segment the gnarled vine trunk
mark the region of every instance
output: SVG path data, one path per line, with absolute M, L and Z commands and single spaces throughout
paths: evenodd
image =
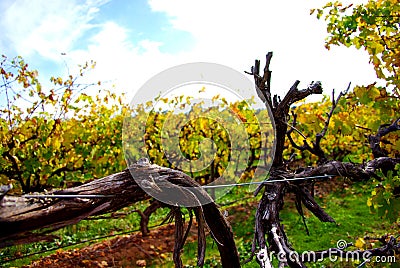
M 88 217 L 114 211 L 137 202 L 151 198 L 142 189 L 133 178 L 132 174 L 140 178 L 142 183 L 145 179 L 150 183 L 157 177 L 177 186 L 190 187 L 197 187 L 196 198 L 206 200 L 211 200 L 207 193 L 193 180 L 182 172 L 150 164 L 146 161 L 142 161 L 121 172 L 72 188 L 48 192 L 46 195 L 65 196 L 72 195 L 72 198 L 33 198 L 6 196 L 0 201 L 0 248 L 21 243 L 27 243 L 41 240 L 45 238 L 47 233 L 68 225 L 76 223 Z M 207 227 L 216 241 L 224 267 L 239 267 L 240 265 L 231 227 L 214 202 L 209 203 L 188 209 L 194 211 L 198 224 L 199 239 L 198 262 L 199 266 L 203 265 L 205 250 L 205 231 Z M 182 267 L 180 256 L 186 237 L 183 233 L 184 226 L 182 214 L 180 208 L 165 204 L 163 205 L 171 208 L 171 217 L 175 218 L 176 233 L 175 237 L 174 260 L 177 267 Z
M 284 204 L 285 192 L 293 192 L 296 197 L 296 207 L 300 215 L 304 218 L 303 205 L 323 222 L 335 222 L 313 198 L 313 183 L 317 180 L 326 180 L 334 176 L 347 177 L 354 180 L 367 180 L 376 176 L 376 169 L 393 170 L 400 159 L 388 157 L 379 146 L 379 141 L 384 135 L 400 129 L 400 118 L 388 126 L 382 127 L 375 136 L 370 136 L 369 140 L 375 159 L 360 165 L 329 160 L 320 146 L 320 142 L 327 130 L 331 117 L 340 97 L 332 100 L 332 108 L 326 120 L 324 129 L 317 134 L 312 145 L 306 142 L 302 145 L 295 144 L 291 136 L 296 124 L 296 115 L 292 114 L 292 125 L 289 124 L 289 111 L 292 104 L 312 94 L 322 94 L 322 83 L 316 82 L 303 90 L 298 90 L 299 81 L 296 81 L 282 100 L 277 96 L 272 97 L 270 88 L 271 74 L 269 67 L 272 56 L 271 52 L 266 55 L 266 65 L 260 76 L 260 61 L 257 60 L 249 73 L 253 76 L 257 87 L 257 94 L 271 110 L 276 126 L 276 146 L 275 155 L 268 179 L 255 191 L 262 194 L 256 213 L 254 241 L 252 249 L 253 255 L 257 254 L 257 260 L 261 267 L 272 267 L 271 252 L 279 259 L 279 266 L 302 267 L 311 260 L 304 257 L 300 257 L 290 245 L 279 216 Z M 196 189 L 196 199 L 211 201 L 205 204 L 189 208 L 190 217 L 189 228 L 194 214 L 198 223 L 198 265 L 203 266 L 205 253 L 205 229 L 208 228 L 217 243 L 223 267 L 240 267 L 239 258 L 230 226 L 215 204 L 201 187 L 188 176 L 182 172 L 150 164 L 145 161 L 141 161 L 121 172 L 76 187 L 48 192 L 46 195 L 73 195 L 73 198 L 31 198 L 0 195 L 0 247 L 36 241 L 44 239 L 47 233 L 77 222 L 90 216 L 112 212 L 134 203 L 151 198 L 137 183 L 132 174 L 151 185 L 155 177 L 170 183 L 175 187 L 191 187 Z M 171 210 L 170 216 L 175 219 L 175 244 L 173 257 L 176 267 L 183 267 L 180 254 L 188 234 L 184 229 L 184 217 L 179 207 L 157 201 L 142 213 L 142 233 L 146 233 L 149 214 L 160 206 L 168 206 Z M 288 164 L 283 157 L 284 146 L 287 138 L 296 149 L 309 151 L 318 157 L 319 165 L 315 167 L 304 167 L 294 171 L 287 168 Z M 384 247 L 367 250 L 373 256 L 386 256 L 393 255 L 393 251 L 400 246 L 393 237 Z M 326 258 L 330 254 L 341 256 L 346 252 L 341 249 L 330 249 L 323 251 L 315 251 L 319 258 Z M 291 180 L 305 177 L 315 177 L 311 180 Z M 268 180 L 281 180 L 270 184 Z
M 323 208 L 316 202 L 313 196 L 313 185 L 316 180 L 325 180 L 337 176 L 345 177 L 355 180 L 367 180 L 375 176 L 375 170 L 382 168 L 389 170 L 393 170 L 396 164 L 400 163 L 400 159 L 388 158 L 379 147 L 380 138 L 392 131 L 400 130 L 399 119 L 388 127 L 380 129 L 377 135 L 369 137 L 374 156 L 379 157 L 362 165 L 334 161 L 329 161 L 319 143 L 326 133 L 330 119 L 337 104 L 343 93 L 339 94 L 338 98 L 332 100 L 332 107 L 325 122 L 323 130 L 316 135 L 314 143 L 309 144 L 304 137 L 304 144 L 300 146 L 293 141 L 291 134 L 296 128 L 296 114 L 290 114 L 293 116 L 292 125 L 289 124 L 289 114 L 290 106 L 296 102 L 303 99 L 312 94 L 322 94 L 322 87 L 320 82 L 313 82 L 304 90 L 298 90 L 299 81 L 296 81 L 282 100 L 276 95 L 272 98 L 271 91 L 271 72 L 269 68 L 273 52 L 269 52 L 266 56 L 266 63 L 262 74 L 260 74 L 260 61 L 256 60 L 250 72 L 246 72 L 254 77 L 258 96 L 271 109 L 276 128 L 276 145 L 275 158 L 267 181 L 258 188 L 255 194 L 263 190 L 261 199 L 256 212 L 255 225 L 255 232 L 252 250 L 252 258 L 258 249 L 257 260 L 261 267 L 272 267 L 271 252 L 279 261 L 279 267 L 287 266 L 294 267 L 306 267 L 304 263 L 311 260 L 301 258 L 290 245 L 279 217 L 280 212 L 284 204 L 284 197 L 286 192 L 293 192 L 296 197 L 296 207 L 304 221 L 303 205 L 323 222 L 334 222 L 333 218 L 325 212 Z M 284 160 L 283 154 L 286 138 L 296 148 L 303 151 L 307 150 L 318 157 L 318 167 L 305 167 L 294 170 L 287 169 L 289 162 Z M 385 255 L 393 255 L 393 249 L 399 246 L 394 239 L 384 247 L 370 252 L 372 257 L 378 254 Z M 270 184 L 268 180 L 277 180 L 299 178 L 306 177 L 319 177 L 319 179 L 307 180 L 291 180 Z M 329 252 L 335 252 L 339 257 L 344 251 L 331 248 Z M 320 253 L 319 258 L 327 258 L 329 254 Z

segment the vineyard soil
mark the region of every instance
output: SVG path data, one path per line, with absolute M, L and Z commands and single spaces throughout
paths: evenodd
M 51 255 L 32 262 L 32 263 L 23 267 L 145 267 L 158 267 L 161 265 L 164 267 L 173 267 L 172 254 L 174 243 L 174 224 L 168 224 L 151 230 L 149 236 L 144 237 L 139 233 L 133 233 L 129 235 L 121 236 L 78 249 L 60 250 Z M 246 233 L 252 231 L 252 225 L 254 214 L 254 208 L 258 203 L 252 198 L 245 201 L 227 208 L 222 207 L 230 212 L 228 218 L 232 226 L 236 235 L 236 240 L 243 238 L 250 236 Z M 353 186 L 347 185 L 343 179 L 334 179 L 330 181 L 316 185 L 316 195 L 323 200 L 330 202 L 334 202 L 341 196 L 346 193 L 354 191 L 360 191 L 359 186 Z M 195 263 L 197 233 L 194 227 L 188 237 L 187 245 L 184 249 L 184 263 Z M 296 244 L 314 240 L 316 234 L 306 235 L 304 229 L 298 231 L 293 242 Z M 301 222 L 297 219 L 287 219 L 286 224 L 290 229 L 288 234 L 291 236 L 296 232 L 294 228 L 301 228 Z M 288 213 L 283 213 L 283 217 L 293 215 L 294 205 L 294 198 L 288 198 L 285 206 Z M 245 255 L 249 249 L 243 245 L 250 245 L 250 241 L 243 241 L 240 254 Z M 207 252 L 207 258 L 212 258 L 218 254 L 211 246 Z M 361 202 L 360 207 L 364 214 L 368 214 L 368 208 Z M 320 224 L 317 219 L 315 222 L 308 214 L 309 224 Z M 338 224 L 344 226 L 348 224 L 338 217 Z M 350 241 L 356 238 L 357 234 L 351 233 L 351 237 L 345 237 Z M 367 233 L 360 225 L 360 230 L 355 231 L 359 233 Z M 336 228 L 333 226 L 328 226 L 329 231 Z M 348 212 L 348 216 L 353 218 L 352 212 Z M 372 217 L 379 223 L 378 217 Z M 253 267 L 250 263 L 244 267 Z M 361 212 L 355 211 L 355 215 Z M 388 226 L 382 226 L 383 230 Z M 242 255 L 241 259 L 246 258 Z M 213 262 L 218 263 L 218 260 Z

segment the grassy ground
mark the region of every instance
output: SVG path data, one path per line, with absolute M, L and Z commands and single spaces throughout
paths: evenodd
M 388 232 L 395 235 L 399 234 L 399 225 L 390 223 L 369 212 L 366 201 L 369 194 L 367 188 L 361 184 L 357 184 L 350 186 L 344 186 L 342 181 L 338 180 L 332 188 L 319 194 L 317 200 L 336 221 L 336 223 L 322 223 L 314 216 L 306 212 L 306 222 L 311 235 L 307 236 L 302 220 L 298 215 L 291 197 L 289 195 L 281 216 L 288 238 L 294 248 L 299 252 L 310 250 L 322 250 L 336 246 L 337 241 L 344 240 L 348 243 L 355 243 L 358 239 L 366 236 L 379 237 Z M 139 229 L 139 216 L 135 212 L 122 219 L 86 221 L 66 228 L 56 232 L 63 238 L 51 243 L 38 243 L 8 248 L 0 251 L 0 260 L 10 257 L 64 245 L 96 237 L 135 230 Z M 259 197 L 254 198 L 243 188 L 235 188 L 231 193 L 227 195 L 220 201 L 223 205 L 221 209 L 226 210 L 234 232 L 241 259 L 245 261 L 250 255 L 251 245 L 253 237 L 254 225 L 254 215 Z M 216 244 L 208 237 L 205 267 L 218 267 L 220 262 Z M 186 243 L 182 256 L 184 264 L 188 267 L 196 267 L 197 242 Z M 307 265 L 311 267 L 356 267 L 357 263 L 347 263 L 341 260 L 334 263 L 328 261 Z M 14 266 L 18 267 L 28 264 L 33 260 L 48 255 L 53 252 L 47 252 L 42 254 L 2 264 L 6 267 Z M 167 254 L 162 263 L 149 259 L 146 267 L 173 267 L 172 254 Z M 151 224 L 154 225 L 160 223 L 169 210 L 165 209 L 157 211 L 152 217 Z M 259 267 L 254 259 L 249 263 L 242 267 Z M 68 247 L 70 248 L 83 247 L 94 243 L 91 242 Z M 383 267 L 384 265 L 374 263 L 366 267 Z M 143 209 L 149 204 L 145 202 L 139 206 Z M 394 267 L 394 263 L 385 265 L 389 267 Z M 377 242 L 375 246 L 381 245 Z
M 111 219 L 85 220 L 75 225 L 68 226 L 53 233 L 56 236 L 61 237 L 49 243 L 45 242 L 21 245 L 0 249 L 0 267 L 18 267 L 29 264 L 32 261 L 56 252 L 56 249 L 61 247 L 63 250 L 79 248 L 101 241 L 111 237 L 115 234 L 131 233 L 140 230 L 140 216 L 136 213 L 130 213 L 128 212 L 137 209 L 143 210 L 149 205 L 149 201 L 139 203 L 134 207 L 126 207 L 119 212 L 125 212 L 129 215 L 123 218 Z M 150 226 L 157 226 L 163 221 L 169 210 L 165 208 L 159 210 L 152 214 Z M 4 262 L 7 260 L 42 251 L 44 252 L 9 262 Z M 110 216 L 108 213 L 104 217 Z
M 349 187 L 336 187 L 334 191 L 317 199 L 318 203 L 336 220 L 336 223 L 325 223 L 321 222 L 313 215 L 306 211 L 306 222 L 311 235 L 307 235 L 302 219 L 298 214 L 292 201 L 287 201 L 281 215 L 282 222 L 289 240 L 294 248 L 299 252 L 315 250 L 321 250 L 336 247 L 339 240 L 343 240 L 349 243 L 355 243 L 358 238 L 371 237 L 380 237 L 388 232 L 394 235 L 400 235 L 399 225 L 395 223 L 390 223 L 374 214 L 370 213 L 366 203 L 368 195 L 366 188 L 361 184 L 356 184 Z M 250 255 L 254 226 L 254 213 L 256 204 L 244 204 L 242 209 L 236 207 L 233 214 L 230 219 L 233 230 L 240 254 L 241 260 L 246 260 Z M 220 262 L 218 256 L 217 245 L 209 238 L 207 250 L 207 259 L 205 267 L 218 267 Z M 196 250 L 197 244 L 194 242 L 185 246 L 185 250 L 183 253 L 183 262 L 190 267 L 195 267 L 196 261 Z M 335 262 L 327 261 L 311 264 L 307 264 L 308 267 L 356 267 L 359 263 L 347 262 L 339 260 Z M 397 263 L 377 264 L 373 259 L 366 267 L 400 267 Z M 260 267 L 253 258 L 252 262 L 242 265 L 247 268 Z M 173 263 L 171 262 L 164 267 L 173 267 Z M 355 250 L 355 247 L 349 247 L 349 250 Z M 371 245 L 367 242 L 365 246 L 366 247 Z M 381 246 L 377 242 L 374 246 Z M 396 262 L 400 262 L 399 255 Z

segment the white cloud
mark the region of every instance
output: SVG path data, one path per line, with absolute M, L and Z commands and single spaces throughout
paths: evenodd
M 325 24 L 309 14 L 309 9 L 322 6 L 326 0 L 301 1 L 291 0 L 251 0 L 247 1 L 215 0 L 194 1 L 182 0 L 149 0 L 149 4 L 153 11 L 165 13 L 176 30 L 186 31 L 192 35 L 195 41 L 194 46 L 189 50 L 173 54 L 159 51 L 163 43 L 148 39 L 133 41 L 129 39 L 130 29 L 125 28 L 114 21 L 103 21 L 93 25 L 93 20 L 106 0 L 80 1 L 45 1 L 17 0 L 8 6 L 1 23 L 3 33 L 10 41 L 10 46 L 14 46 L 17 53 L 24 56 L 37 53 L 46 58 L 59 61 L 61 52 L 68 52 L 64 59 L 70 68 L 91 59 L 97 61 L 97 66 L 90 79 L 114 82 L 120 91 L 127 92 L 129 98 L 144 83 L 154 75 L 166 68 L 179 64 L 195 61 L 209 61 L 227 65 L 240 71 L 248 70 L 256 58 L 263 59 L 266 52 L 273 51 L 275 55 L 271 64 L 273 89 L 282 95 L 298 78 L 304 86 L 313 80 L 322 80 L 328 93 L 334 87 L 338 90 L 344 89 L 349 81 L 360 83 L 367 83 L 374 79 L 373 69 L 369 65 L 365 53 L 345 48 L 335 48 L 330 51 L 324 49 Z M 79 49 L 75 47 L 79 39 L 95 26 L 97 33 L 89 39 L 89 43 L 81 45 Z
M 364 52 L 345 48 L 335 48 L 328 52 L 324 47 L 324 40 L 326 36 L 325 23 L 317 20 L 314 16 L 309 16 L 309 9 L 323 6 L 327 1 L 323 0 L 313 1 L 297 1 L 293 0 L 269 1 L 261 0 L 241 1 L 221 0 L 217 1 L 209 0 L 197 1 L 175 0 L 170 1 L 160 0 L 149 0 L 150 5 L 154 11 L 163 12 L 168 14 L 174 27 L 191 33 L 197 41 L 196 46 L 188 57 L 197 60 L 207 60 L 229 65 L 239 70 L 247 69 L 252 65 L 255 58 L 263 58 L 266 52 L 273 51 L 275 55 L 271 64 L 273 75 L 272 81 L 275 92 L 284 93 L 296 79 L 301 80 L 304 85 L 314 80 L 322 80 L 325 87 L 329 91 L 334 87 L 338 90 L 343 90 L 349 81 L 362 82 L 368 82 L 374 79 L 373 69 L 368 64 L 368 58 Z
M 77 63 L 82 63 L 93 58 L 97 63 L 95 70 L 87 75 L 86 79 L 93 81 L 98 80 L 108 82 L 108 85 L 115 85 L 118 91 L 127 93 L 129 98 L 133 97 L 134 92 L 147 80 L 157 73 L 169 67 L 174 61 L 175 56 L 161 53 L 159 49 L 162 43 L 146 39 L 140 41 L 135 44 L 129 41 L 128 35 L 129 30 L 113 22 L 109 21 L 101 25 L 99 32 L 91 38 L 86 48 L 77 50 L 70 51 L 65 57 L 68 65 L 73 67 Z
M 108 1 L 102 0 L 98 0 L 82 2 L 83 1 L 61 1 L 63 0 L 51 1 L 17 0 L 18 1 L 9 2 L 2 17 L 1 23 L 3 38 L 7 38 L 8 48 L 13 48 L 18 55 L 23 55 L 27 57 L 35 53 L 43 57 L 55 60 L 59 59 L 60 53 L 70 50 L 78 38 L 91 27 L 95 27 L 90 22 L 99 10 L 98 7 Z

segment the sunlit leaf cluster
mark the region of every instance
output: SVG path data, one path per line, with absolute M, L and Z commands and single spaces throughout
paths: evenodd
M 400 218 L 400 176 L 395 174 L 398 174 L 400 167 L 398 164 L 395 171 L 390 170 L 385 175 L 383 172 L 379 172 L 378 176 L 382 179 L 378 181 L 374 180 L 375 184 L 371 192 L 371 197 L 368 197 L 367 204 L 373 212 L 377 212 L 380 217 L 386 217 L 393 222 Z
M 328 36 L 326 42 L 326 46 L 328 49 L 333 45 L 344 45 L 348 47 L 362 48 L 369 54 L 370 62 L 374 67 L 377 77 L 385 82 L 385 86 L 391 89 L 396 96 L 400 98 L 400 81 L 399 77 L 400 59 L 400 2 L 397 0 L 371 0 L 364 4 L 344 6 L 339 2 L 329 2 L 322 9 L 312 10 L 311 13 L 316 12 L 318 18 L 324 18 L 327 23 Z M 372 92 L 370 97 L 380 93 Z
M 400 113 L 398 106 L 399 101 L 382 89 L 382 94 L 364 103 L 362 98 L 370 92 L 366 91 L 360 94 L 361 87 L 357 87 L 351 92 L 341 99 L 330 120 L 328 130 L 321 142 L 321 146 L 328 158 L 334 160 L 357 163 L 361 164 L 373 158 L 368 139 L 368 135 L 376 135 L 380 126 L 386 123 L 391 123 L 397 119 Z M 321 132 L 328 117 L 327 115 L 332 105 L 331 101 L 327 96 L 320 102 L 310 103 L 306 102 L 298 104 L 293 110 L 297 117 L 298 124 L 296 127 L 307 139 L 310 144 L 314 141 L 317 134 Z M 383 138 L 380 145 L 392 157 L 399 157 L 400 148 L 399 133 L 393 132 Z M 303 164 L 311 165 L 316 164 L 318 160 L 316 156 L 307 151 L 300 151 L 293 148 L 289 141 L 286 141 L 285 157 L 288 158 L 295 153 L 297 159 Z M 294 141 L 298 144 L 302 144 L 304 139 L 302 135 L 295 132 L 292 134 Z
M 241 174 L 240 170 L 246 170 L 242 179 L 250 177 L 262 154 L 269 154 L 270 151 L 261 151 L 262 140 L 267 138 L 261 134 L 260 124 L 256 115 L 267 111 L 253 111 L 245 101 L 229 103 L 224 99 L 217 96 L 211 101 L 218 103 L 209 107 L 202 102 L 193 104 L 191 98 L 180 96 L 172 99 L 163 98 L 132 109 L 132 116 L 125 120 L 124 147 L 129 162 L 135 162 L 140 155 L 148 156 L 151 162 L 163 166 L 182 170 L 202 184 L 209 183 L 229 171 L 229 176 L 233 177 Z M 157 109 L 157 103 L 161 101 L 165 104 L 163 108 Z M 229 165 L 235 169 L 226 170 Z M 274 137 L 269 137 L 272 142 Z
M 101 90 L 92 95 L 81 93 L 85 89 L 93 89 L 101 83 L 79 83 L 78 77 L 83 76 L 95 63 L 84 64 L 76 77 L 70 75 L 65 79 L 58 77 L 50 77 L 50 88 L 44 88 L 38 79 L 38 72 L 30 69 L 21 57 L 9 60 L 3 55 L 0 67 L 2 81 L 0 88 L 1 101 L 0 106 L 0 184 L 13 183 L 15 189 L 25 192 L 39 191 L 51 187 L 68 186 L 72 183 L 103 176 L 122 169 L 124 165 L 121 143 L 122 128 L 121 99 L 109 91 Z

